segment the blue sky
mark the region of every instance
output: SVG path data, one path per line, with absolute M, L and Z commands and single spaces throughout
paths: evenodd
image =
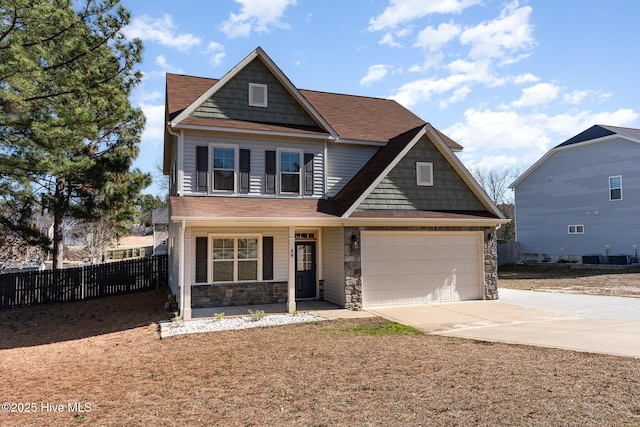
M 162 159 L 165 72 L 219 78 L 260 45 L 298 88 L 395 99 L 464 146 L 459 156 L 467 168 L 512 166 L 521 169 L 532 164 L 549 149 L 594 124 L 640 127 L 640 32 L 636 29 L 640 6 L 637 0 L 496 1 L 492 0 L 188 0 L 124 0 L 120 3 L 132 13 L 132 21 L 125 31 L 128 37 L 140 37 L 144 44 L 144 58 L 139 67 L 146 77 L 130 99 L 146 113 L 147 121 L 136 166 L 154 174 Z M 146 191 L 160 194 L 157 185 Z

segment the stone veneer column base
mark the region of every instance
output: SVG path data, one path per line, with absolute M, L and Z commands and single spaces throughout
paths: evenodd
M 192 308 L 204 308 L 222 306 L 230 306 L 281 303 L 287 303 L 287 296 L 288 286 L 287 282 L 251 282 L 247 283 L 213 284 L 196 285 L 191 287 Z

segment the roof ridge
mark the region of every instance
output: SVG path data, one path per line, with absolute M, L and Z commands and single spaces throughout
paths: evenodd
M 332 92 L 323 90 L 305 89 L 298 89 L 299 91 L 308 92 L 321 93 L 331 95 L 336 95 L 349 97 L 362 98 L 379 100 L 395 102 L 398 103 L 394 99 L 367 95 L 361 95 L 344 93 L 336 92 Z

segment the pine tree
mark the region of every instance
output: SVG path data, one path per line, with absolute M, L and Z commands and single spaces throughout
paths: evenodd
M 128 41 L 120 32 L 130 19 L 130 14 L 114 0 L 3 0 L 0 4 L 0 150 L 0 191 L 13 214 L 0 220 L 4 225 L 11 224 L 18 232 L 28 229 L 29 212 L 46 211 L 54 217 L 53 250 L 54 268 L 61 268 L 63 257 L 63 218 L 70 217 L 89 220 L 107 215 L 121 223 L 135 212 L 134 205 L 141 189 L 149 185 L 151 178 L 140 171 L 131 169 L 133 160 L 137 157 L 144 116 L 140 110 L 132 107 L 129 101 L 131 90 L 140 82 L 141 74 L 133 68 L 141 59 L 142 45 L 140 40 Z

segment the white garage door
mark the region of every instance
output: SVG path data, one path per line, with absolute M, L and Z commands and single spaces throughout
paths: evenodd
M 483 267 L 482 232 L 363 232 L 361 237 L 362 259 L 362 292 L 363 306 L 422 303 L 482 299 L 483 295 L 482 285 Z

